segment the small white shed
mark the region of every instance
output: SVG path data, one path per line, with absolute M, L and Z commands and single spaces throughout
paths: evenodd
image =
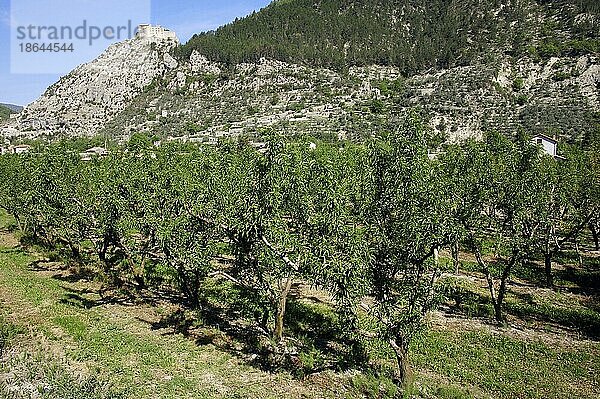
M 534 144 L 541 145 L 546 153 L 554 157 L 557 157 L 557 146 L 558 142 L 554 138 L 541 134 L 536 134 L 531 140 Z
M 9 150 L 14 154 L 20 154 L 27 153 L 30 151 L 31 147 L 28 145 L 15 145 L 17 146 L 10 147 Z

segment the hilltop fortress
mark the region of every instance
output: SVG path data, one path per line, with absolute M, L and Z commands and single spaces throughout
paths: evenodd
M 157 26 L 153 26 L 149 24 L 140 24 L 137 29 L 136 38 L 140 39 L 157 40 L 170 40 L 179 43 L 179 40 L 174 32 L 159 25 Z

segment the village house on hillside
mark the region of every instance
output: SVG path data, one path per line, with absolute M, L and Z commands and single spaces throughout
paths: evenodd
M 102 147 L 92 147 L 84 152 L 79 154 L 81 158 L 82 161 L 89 161 L 96 158 L 101 158 L 105 157 L 109 154 L 108 150 Z
M 558 141 L 555 139 L 545 135 L 541 134 L 536 134 L 531 140 L 534 144 L 541 145 L 546 153 L 551 156 L 557 159 L 562 158 L 557 155 L 557 147 Z
M 30 152 L 31 146 L 27 145 L 13 145 L 15 146 L 1 147 L 0 148 L 0 154 L 21 154 Z

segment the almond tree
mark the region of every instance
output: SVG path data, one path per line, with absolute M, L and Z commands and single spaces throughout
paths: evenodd
M 69 249 L 73 258 L 81 261 L 82 251 L 82 244 L 90 238 L 91 217 L 88 206 L 90 169 L 83 165 L 77 153 L 65 141 L 47 147 L 35 156 L 35 165 L 30 165 L 32 169 L 28 186 L 34 193 L 34 200 L 28 210 L 28 214 L 32 221 L 29 226 L 34 226 L 35 235 L 44 240 L 46 244 L 63 246 Z
M 592 222 L 598 213 L 597 200 L 594 191 L 594 173 L 587 157 L 575 148 L 567 148 L 566 159 L 559 161 L 542 153 L 534 166 L 540 182 L 536 195 L 539 201 L 537 212 L 531 214 L 530 227 L 536 227 L 535 248 L 543 255 L 545 280 L 548 287 L 553 287 L 552 260 L 565 245 L 576 240 L 578 235 Z
M 536 148 L 523 141 L 516 145 L 499 134 L 489 133 L 482 142 L 469 142 L 462 147 L 456 147 L 448 153 L 442 162 L 459 165 L 453 169 L 458 175 L 454 177 L 454 196 L 461 198 L 457 206 L 453 207 L 452 215 L 463 230 L 469 250 L 473 252 L 487 282 L 496 320 L 504 323 L 503 303 L 508 289 L 508 281 L 516 266 L 523 264 L 527 259 L 533 248 L 534 240 L 540 229 L 540 223 L 535 220 L 545 202 L 544 198 L 538 194 L 543 192 L 544 182 L 541 178 L 535 165 L 541 160 Z
M 34 195 L 30 185 L 31 177 L 31 172 L 35 169 L 28 167 L 33 163 L 34 159 L 32 155 L 28 154 L 5 154 L 0 156 L 0 207 L 14 218 L 21 232 L 25 232 L 29 227 L 27 223 L 28 217 L 28 209 L 32 206 Z
M 448 215 L 450 202 L 441 187 L 438 163 L 429 159 L 428 152 L 433 137 L 431 131 L 412 113 L 402 128 L 384 137 L 373 140 L 369 145 L 367 191 L 370 195 L 364 204 L 363 222 L 367 228 L 367 238 L 373 254 L 369 272 L 371 297 L 363 306 L 380 324 L 382 337 L 395 352 L 397 363 L 396 381 L 401 384 L 406 382 L 409 371 L 408 351 L 411 340 L 422 327 L 425 316 L 436 304 L 436 282 L 440 272 L 433 259 L 437 249 L 449 243 L 453 234 Z
M 146 220 L 154 234 L 154 242 L 147 252 L 148 259 L 155 263 L 161 263 L 172 269 L 178 287 L 192 308 L 200 307 L 200 288 L 202 283 L 212 270 L 212 260 L 218 252 L 218 244 L 223 240 L 222 232 L 210 221 L 197 215 L 205 208 L 210 195 L 207 176 L 211 172 L 209 166 L 213 160 L 215 153 L 210 149 L 185 148 L 183 145 L 165 144 L 150 157 L 157 170 L 153 175 L 153 195 L 147 199 L 145 212 Z
M 592 201 L 592 207 L 595 211 L 589 222 L 588 226 L 591 233 L 596 251 L 600 251 L 600 123 L 595 128 L 595 129 L 589 132 L 584 139 L 583 146 L 583 150 L 586 161 L 588 176 L 586 183 L 586 187 L 589 197 Z
M 322 235 L 315 227 L 323 215 L 319 201 L 322 197 L 324 189 L 322 175 L 326 168 L 326 157 L 319 159 L 318 152 L 310 151 L 308 145 L 286 143 L 278 137 L 270 137 L 266 154 L 260 156 L 244 146 L 229 155 L 226 150 L 226 157 L 233 155 L 223 170 L 227 173 L 215 184 L 225 185 L 222 190 L 230 198 L 222 198 L 220 204 L 214 209 L 228 216 L 224 224 L 229 233 L 238 259 L 238 280 L 251 282 L 252 289 L 260 296 L 259 303 L 263 303 L 263 314 L 261 322 L 265 327 L 269 319 L 273 320 L 272 335 L 277 342 L 283 341 L 285 313 L 289 294 L 294 282 L 300 280 L 312 282 L 316 280 L 314 273 L 321 261 L 311 250 Z M 243 160 L 235 159 L 236 153 Z M 228 205 L 233 198 L 233 206 Z

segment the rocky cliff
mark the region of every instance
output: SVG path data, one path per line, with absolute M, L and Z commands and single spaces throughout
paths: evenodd
M 130 104 L 154 79 L 162 77 L 169 71 L 177 67 L 178 62 L 167 53 L 178 43 L 172 41 L 134 38 L 112 45 L 100 56 L 91 62 L 81 65 L 47 89 L 43 95 L 24 109 L 17 119 L 3 129 L 3 133 L 6 137 L 19 136 L 35 137 L 46 136 L 52 137 L 61 136 L 90 136 L 95 134 L 109 121 Z
M 195 141 L 214 141 L 222 136 L 239 135 L 259 138 L 267 128 L 291 135 L 309 135 L 314 137 L 359 139 L 380 130 L 393 128 L 394 123 L 407 109 L 416 107 L 425 111 L 433 128 L 444 132 L 452 139 L 480 134 L 490 129 L 512 134 L 520 129 L 562 136 L 566 140 L 579 140 L 600 122 L 600 74 L 599 33 L 595 28 L 600 22 L 593 3 L 586 0 L 561 0 L 554 2 L 535 0 L 484 0 L 476 16 L 463 20 L 468 7 L 461 2 L 439 3 L 434 13 L 424 7 L 414 7 L 399 15 L 393 1 L 378 0 L 378 11 L 390 9 L 391 27 L 378 28 L 366 23 L 356 28 L 373 37 L 393 37 L 396 27 L 404 25 L 403 41 L 410 48 L 406 32 L 416 31 L 411 55 L 416 69 L 409 73 L 403 63 L 394 63 L 392 58 L 383 59 L 379 65 L 365 55 L 364 62 L 336 59 L 339 67 L 323 61 L 328 51 L 314 55 L 315 63 L 283 53 L 271 52 L 272 57 L 256 57 L 274 50 L 257 37 L 256 28 L 265 38 L 269 37 L 268 23 L 295 11 L 290 5 L 311 6 L 309 1 L 275 2 L 264 10 L 211 35 L 196 37 L 183 47 L 167 42 L 134 39 L 111 46 L 102 56 L 90 63 L 79 67 L 49 88 L 45 94 L 2 129 L 2 134 L 9 137 L 72 136 L 104 134 L 119 138 L 138 132 Z M 374 16 L 361 17 L 361 0 L 339 11 L 326 11 L 338 0 L 318 0 L 314 17 L 329 21 L 339 13 L 370 22 Z M 422 32 L 430 32 L 453 43 L 429 48 L 426 57 L 416 45 L 427 41 Z M 293 47 L 299 30 L 292 19 L 281 33 L 281 42 Z M 459 54 L 445 54 L 449 62 L 436 62 L 435 51 L 454 51 L 457 39 L 461 44 Z M 461 34 L 461 24 L 474 24 L 466 36 Z M 238 53 L 238 46 L 247 43 L 254 50 Z M 444 29 L 434 30 L 436 19 L 444 22 Z M 356 45 L 353 51 L 373 57 Z M 361 33 L 348 31 L 348 41 Z M 460 59 L 466 53 L 471 54 L 468 62 Z M 246 36 L 254 38 L 252 43 L 239 38 Z M 349 46 L 345 56 L 354 57 Z M 316 40 L 315 32 L 309 32 L 311 40 Z M 322 32 L 323 41 L 328 42 L 327 34 Z M 363 36 L 356 42 L 365 45 Z M 242 59 L 231 62 L 239 54 Z

